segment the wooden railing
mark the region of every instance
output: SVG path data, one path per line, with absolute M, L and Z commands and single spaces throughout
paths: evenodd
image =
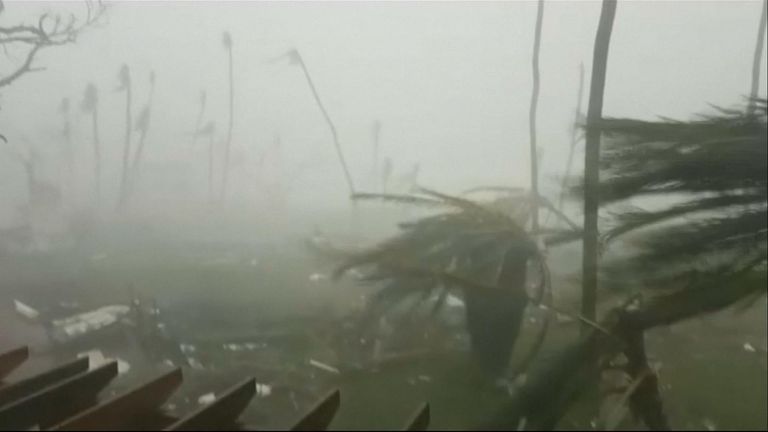
M 218 394 L 214 401 L 180 417 L 171 416 L 162 407 L 182 384 L 183 374 L 181 368 L 176 368 L 117 395 L 101 400 L 99 395 L 118 374 L 118 364 L 113 361 L 92 369 L 87 358 L 79 359 L 42 372 L 22 380 L 7 383 L 3 380 L 29 358 L 29 349 L 24 346 L 0 353 L 0 430 L 137 430 L 166 430 L 170 431 L 215 430 L 257 430 L 240 422 L 239 418 L 256 394 L 256 379 L 248 378 Z M 294 431 L 327 430 L 341 405 L 341 392 L 335 389 L 321 399 L 289 429 Z M 404 425 L 402 430 L 415 431 L 427 430 L 430 420 L 429 405 L 424 403 Z

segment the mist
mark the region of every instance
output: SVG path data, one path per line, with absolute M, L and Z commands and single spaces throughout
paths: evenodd
M 109 1 L 3 1 L 0 26 L 36 25 L 41 15 L 83 18 L 103 5 L 103 16 L 76 33 L 76 39 L 40 49 L 27 72 L 0 89 L 0 297 L 0 347 L 27 345 L 46 367 L 94 350 L 130 364 L 131 372 L 120 374 L 122 390 L 170 364 L 191 370 L 193 385 L 172 402 L 179 412 L 204 404 L 197 399 L 241 377 L 262 374 L 258 385 L 271 386 L 263 409 L 245 410 L 248 423 L 262 427 L 286 427 L 329 389 L 342 388 L 342 410 L 336 426 L 374 428 L 370 382 L 378 382 L 387 394 L 418 393 L 385 407 L 392 428 L 420 403 L 432 399 L 435 427 L 467 429 L 508 403 L 507 383 L 474 393 L 474 378 L 448 385 L 438 377 L 445 371 L 466 371 L 461 360 L 415 361 L 390 376 L 347 379 L 345 364 L 364 369 L 351 339 L 386 345 L 386 337 L 358 336 L 364 325 L 354 320 L 375 297 L 382 271 L 339 278 L 338 267 L 351 256 L 409 231 L 401 224 L 438 214 L 440 208 L 352 200 L 354 194 L 423 195 L 437 202 L 479 187 L 531 188 L 529 120 L 537 1 L 472 2 Z M 715 107 L 740 109 L 751 97 L 765 99 L 766 46 L 759 47 L 758 94 L 749 95 L 761 1 L 621 1 L 613 24 L 601 117 L 653 122 L 666 118 L 684 121 Z M 539 54 L 540 86 L 537 114 L 538 196 L 554 203 L 567 196 L 559 211 L 541 218 L 580 233 L 584 211 L 580 196 L 563 188 L 581 183 L 585 168 L 583 129 L 589 100 L 596 32 L 603 4 L 599 1 L 546 1 Z M 41 321 L 52 322 L 112 305 L 162 311 L 157 324 L 170 330 L 161 343 L 144 334 L 132 337 L 137 347 L 123 348 L 115 335 L 73 344 L 43 332 Z M 551 284 L 560 326 L 570 326 L 546 342 L 551 351 L 577 336 L 579 319 L 558 312 L 578 310 L 582 244 L 572 243 L 542 253 L 550 269 L 536 277 L 536 259 L 522 261 L 520 285 Z M 714 396 L 688 410 L 679 407 L 680 427 L 696 428 L 714 421 L 727 427 L 765 427 L 765 390 L 744 386 L 752 404 L 740 411 Z M 754 347 L 743 367 L 765 379 L 765 299 L 738 323 L 717 315 L 726 337 L 701 350 L 706 357 L 724 346 Z M 473 351 L 479 342 L 466 335 L 462 309 L 473 300 L 459 288 L 447 296 L 423 295 L 448 311 L 439 320 L 448 330 L 431 338 L 457 352 Z M 22 64 L 29 49 L 22 44 L 1 42 L 0 80 Z M 671 370 L 682 370 L 688 360 L 668 335 L 656 336 L 653 354 L 667 353 Z M 462 400 L 485 393 L 487 404 L 456 415 L 439 395 L 453 392 Z M 520 339 L 529 344 L 547 313 L 525 305 Z M 679 195 L 630 196 L 625 203 L 658 209 L 690 196 L 687 191 Z M 620 243 L 605 256 L 606 263 L 635 251 L 633 242 Z M 598 307 L 608 311 L 627 291 L 606 290 Z M 304 374 L 298 384 L 273 371 L 287 367 Z M 677 332 L 697 340 L 704 331 L 697 322 Z M 398 355 L 422 344 L 405 338 L 396 342 Z M 591 417 L 579 414 L 570 420 L 576 427 L 588 425 Z M 666 393 L 678 408 L 688 393 Z M 695 378 L 682 374 L 674 386 L 688 386 Z M 97 100 L 86 101 L 87 86 L 95 88 Z M 583 103 L 576 106 L 583 67 Z M 575 135 L 572 170 L 566 168 Z M 271 334 L 292 334 L 291 343 Z M 425 266 L 432 257 L 413 258 Z M 613 214 L 602 210 L 600 224 Z M 404 305 L 393 316 L 408 315 Z

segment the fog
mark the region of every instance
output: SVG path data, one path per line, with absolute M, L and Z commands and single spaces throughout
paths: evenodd
M 77 34 L 76 40 L 42 48 L 28 71 L 0 90 L 0 202 L 0 354 L 8 344 L 28 344 L 46 367 L 95 350 L 131 364 L 125 388 L 167 365 L 190 367 L 193 387 L 172 403 L 181 411 L 197 405 L 206 385 L 264 372 L 261 385 L 292 390 L 263 398 L 267 413 L 246 410 L 247 421 L 262 428 L 286 426 L 331 387 L 360 396 L 340 419 L 339 427 L 373 428 L 369 383 L 402 395 L 412 388 L 421 390 L 386 405 L 393 428 L 419 398 L 436 401 L 438 427 L 460 428 L 487 416 L 489 409 L 475 394 L 503 404 L 463 381 L 454 388 L 437 378 L 444 369 L 469 381 L 455 361 L 410 363 L 405 371 L 337 383 L 337 374 L 346 380 L 347 339 L 373 290 L 355 277 L 335 280 L 340 254 L 372 246 L 399 230 L 397 224 L 435 213 L 431 209 L 352 200 L 335 145 L 335 132 L 356 192 L 409 194 L 419 186 L 455 196 L 480 186 L 531 188 L 529 114 L 533 84 L 532 67 L 537 1 L 358 1 L 106 1 L 103 17 Z M 610 42 L 602 117 L 687 120 L 718 107 L 739 109 L 750 96 L 756 33 L 762 1 L 642 1 L 619 1 Z M 578 184 L 585 170 L 582 126 L 589 99 L 595 39 L 602 1 L 545 1 L 539 63 L 540 83 L 537 117 L 540 196 L 557 203 L 567 174 L 568 185 Z M 49 322 L 110 306 L 141 309 L 146 303 L 180 362 L 160 345 L 120 346 L 115 337 L 77 344 L 52 341 Z M 730 364 L 716 353 L 748 343 L 755 354 L 736 366 L 765 377 L 765 299 L 745 320 L 734 323 L 718 316 L 724 335 L 693 360 L 680 353 L 680 340 L 654 334 L 652 352 L 668 354 L 675 389 L 689 386 L 709 363 Z M 683 428 L 709 427 L 713 420 L 730 428 L 764 426 L 765 388 L 743 385 L 750 403 L 741 409 L 714 397 L 687 405 L 690 394 L 666 390 Z M 554 286 L 554 299 L 562 309 L 578 310 L 582 247 L 580 242 L 547 252 L 550 269 L 539 277 Z M 9 1 L 0 2 L 0 28 L 37 23 L 40 15 L 85 18 L 88 1 Z M 455 311 L 466 306 L 456 293 L 447 299 L 448 345 L 471 351 Z M 23 63 L 28 47 L 2 41 L 0 80 Z M 124 65 L 130 73 L 130 163 L 136 158 L 135 168 L 125 175 L 126 91 L 119 72 Z M 548 343 L 556 348 L 577 337 L 577 319 L 554 308 L 564 329 Z M 99 165 L 94 154 L 94 112 L 84 108 L 85 89 L 92 83 L 97 90 Z M 281 332 L 313 336 L 301 349 L 260 337 Z M 521 338 L 529 344 L 545 312 L 524 309 L 526 316 Z M 573 193 L 562 210 L 581 230 L 583 202 Z M 757 96 L 766 98 L 766 47 L 763 43 Z M 708 331 L 698 322 L 675 333 L 695 340 Z M 294 364 L 292 371 L 309 372 L 296 383 L 273 371 Z M 525 260 L 521 285 L 534 286 L 532 264 Z M 662 208 L 678 196 L 643 200 L 643 205 Z M 574 130 L 579 133 L 570 174 L 566 168 Z M 626 292 L 600 294 L 603 307 Z M 225 161 L 229 121 L 232 125 L 230 164 Z M 590 420 L 577 416 L 567 427 L 584 427 Z M 576 107 L 582 67 L 584 100 Z M 145 107 L 150 105 L 148 124 L 139 125 Z M 225 33 L 231 38 L 231 72 Z M 451 412 L 464 404 L 468 413 Z
M 146 99 L 149 71 L 156 72 L 157 84 L 145 158 L 170 182 L 177 171 L 180 183 L 185 169 L 205 168 L 205 142 L 191 143 L 200 90 L 207 91 L 209 104 L 205 117 L 219 124 L 218 142 L 223 140 L 227 117 L 227 57 L 220 38 L 223 30 L 232 33 L 234 62 L 233 199 L 259 204 L 258 160 L 280 136 L 282 165 L 277 168 L 290 203 L 345 206 L 347 194 L 328 130 L 298 67 L 269 61 L 291 48 L 299 49 L 336 127 L 354 180 L 360 190 L 373 190 L 371 126 L 376 119 L 382 123 L 380 155 L 392 158 L 395 174 L 403 174 L 420 162 L 419 184 L 454 193 L 475 185 L 512 185 L 526 187 L 529 182 L 527 113 L 531 89 L 530 63 L 536 3 L 532 2 L 430 3 L 152 2 L 112 2 L 106 23 L 84 33 L 74 45 L 45 50 L 35 62 L 47 71 L 32 73 L 3 91 L 0 123 L 6 136 L 15 143 L 25 137 L 43 152 L 52 153 L 62 118 L 57 112 L 61 98 L 68 97 L 77 104 L 88 81 L 100 88 L 105 192 L 113 200 L 119 169 L 125 97 L 115 91 L 119 66 L 129 64 L 134 83 L 134 111 L 138 111 Z M 760 12 L 756 2 L 680 2 L 627 2 L 617 18 L 611 51 L 604 113 L 608 116 L 644 118 L 663 116 L 685 119 L 710 103 L 729 107 L 748 91 L 754 27 L 744 24 Z M 543 161 L 542 189 L 556 194 L 566 161 L 581 63 L 588 81 L 599 2 L 554 2 L 547 5 L 542 41 L 539 140 Z M 8 22 L 43 11 L 83 9 L 78 3 L 9 2 L 3 19 Z M 86 171 L 89 150 L 87 121 L 74 110 L 74 139 L 78 171 Z M 4 157 L 2 195 L 7 202 L 20 199 L 19 170 Z M 87 173 L 79 172 L 79 184 L 84 187 Z

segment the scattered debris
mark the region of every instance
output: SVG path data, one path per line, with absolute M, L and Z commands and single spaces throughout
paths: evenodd
M 184 353 L 184 354 L 196 352 L 196 350 L 197 350 L 195 346 L 190 344 L 185 344 L 183 343 L 179 345 L 180 350 Z
M 266 384 L 256 383 L 256 391 L 258 396 L 261 397 L 266 397 L 270 396 L 272 392 L 272 388 L 271 386 Z
M 207 393 L 199 397 L 197 402 L 201 405 L 207 405 L 213 403 L 216 399 L 216 398 L 215 394 L 211 392 L 212 393 Z
M 130 369 L 130 364 L 127 362 L 119 358 L 113 358 L 105 357 L 101 350 L 91 350 L 84 352 L 78 353 L 76 357 L 80 358 L 87 357 L 89 360 L 89 368 L 94 369 L 99 367 L 112 361 L 117 361 L 118 374 L 126 374 Z
M 336 374 L 340 374 L 340 371 L 336 368 L 332 366 L 326 364 L 313 359 L 309 359 L 309 364 L 317 368 L 325 371 L 328 372 Z
M 17 300 L 14 300 L 14 305 L 17 312 L 24 317 L 30 320 L 35 320 L 39 317 L 40 313 L 33 308 Z
M 52 321 L 52 332 L 51 336 L 56 340 L 61 342 L 84 334 L 99 329 L 109 326 L 117 322 L 122 317 L 129 313 L 130 307 L 123 305 L 111 305 L 63 319 Z
M 709 431 L 713 431 L 717 430 L 717 427 L 715 423 L 711 419 L 707 418 L 702 418 L 702 423 L 705 429 Z
M 316 283 L 328 279 L 328 276 L 321 273 L 313 273 L 313 274 L 309 276 L 309 280 L 312 282 Z

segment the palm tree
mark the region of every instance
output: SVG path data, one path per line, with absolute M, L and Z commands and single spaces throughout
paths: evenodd
M 74 151 L 72 143 L 72 134 L 70 116 L 70 102 L 69 98 L 63 98 L 59 108 L 59 111 L 63 118 L 62 136 L 64 139 L 64 146 L 63 153 L 66 172 L 66 191 L 68 198 L 72 199 L 74 192 Z
M 579 84 L 577 100 L 573 123 L 572 126 L 569 150 L 565 172 L 562 183 L 560 196 L 558 202 L 558 209 L 562 211 L 568 187 L 567 188 L 567 183 L 571 176 L 571 172 L 575 150 L 577 144 L 579 140 L 579 126 L 582 122 L 583 114 L 581 110 L 582 104 L 584 77 L 584 68 L 583 63 L 580 63 L 579 68 Z
M 200 137 L 209 137 L 208 156 L 208 191 L 209 199 L 211 203 L 214 201 L 214 163 L 215 147 L 214 143 L 216 127 L 215 122 L 209 121 L 204 127 L 196 132 L 196 135 Z
M 366 271 L 365 280 L 381 284 L 381 288 L 371 299 L 362 329 L 393 307 L 415 297 L 414 309 L 426 303 L 432 303 L 432 314 L 438 313 L 444 305 L 449 294 L 454 292 L 463 297 L 466 307 L 467 329 L 471 337 L 472 351 L 477 362 L 491 376 L 499 376 L 507 367 L 529 298 L 525 286 L 527 265 L 532 259 L 546 274 L 546 265 L 533 237 L 523 227 L 530 221 L 530 212 L 523 211 L 521 207 L 528 205 L 528 199 L 509 195 L 484 203 L 417 187 L 412 195 L 356 193 L 355 199 L 379 200 L 446 210 L 438 214 L 401 225 L 401 233 L 373 248 L 352 254 L 337 270 L 336 276 L 354 268 Z M 540 303 L 548 287 L 544 281 L 533 300 Z
M 131 118 L 131 86 L 130 71 L 127 65 L 123 64 L 120 69 L 118 77 L 119 81 L 118 91 L 126 91 L 126 104 L 125 123 L 126 125 L 124 138 L 122 162 L 122 173 L 121 177 L 118 201 L 118 210 L 124 206 L 126 198 L 129 178 L 129 162 L 131 151 L 131 132 L 133 128 L 133 124 Z
M 716 270 L 750 268 L 765 262 L 767 231 L 766 222 L 766 193 L 768 186 L 766 179 L 766 99 L 757 99 L 749 102 L 754 108 L 749 114 L 744 111 L 720 109 L 716 115 L 702 116 L 696 120 L 685 122 L 664 119 L 656 122 L 627 119 L 609 119 L 597 125 L 609 142 L 602 161 L 607 178 L 601 182 L 598 191 L 604 205 L 621 204 L 632 198 L 662 197 L 674 203 L 655 211 L 633 209 L 618 214 L 613 228 L 605 234 L 606 241 L 643 229 L 642 239 L 633 242 L 637 252 L 628 263 L 633 272 L 654 283 L 684 280 L 690 284 L 692 275 L 709 274 Z M 627 269 L 623 262 L 616 268 Z M 685 198 L 674 198 L 682 193 Z
M 85 113 L 91 114 L 92 120 L 93 149 L 94 155 L 94 181 L 96 202 L 99 206 L 101 199 L 101 157 L 98 121 L 98 91 L 93 83 L 89 83 L 85 90 L 83 99 L 81 103 L 81 110 Z
M 530 149 L 531 192 L 535 200 L 538 196 L 538 171 L 539 159 L 537 155 L 536 119 L 538 103 L 540 82 L 539 61 L 539 57 L 543 16 L 544 6 L 544 0 L 538 0 L 537 5 L 537 15 L 535 31 L 532 62 L 533 80 L 533 85 L 530 104 L 529 117 Z M 538 232 L 539 228 L 539 215 L 538 208 L 534 208 L 532 216 L 532 228 L 533 232 Z
M 372 174 L 374 182 L 374 188 L 376 188 L 377 184 L 380 180 L 379 175 L 380 174 L 379 157 L 381 130 L 382 126 L 380 120 L 373 121 L 371 132 L 372 133 L 373 149 Z
M 591 381 L 595 362 L 599 359 L 609 359 L 623 353 L 627 360 L 626 373 L 637 385 L 628 401 L 632 410 L 653 430 L 669 429 L 659 394 L 656 375 L 649 371 L 643 339 L 645 331 L 716 311 L 744 302 L 750 302 L 766 294 L 768 183 L 768 163 L 767 102 L 762 99 L 754 101 L 755 110 L 721 110 L 716 114 L 685 122 L 664 119 L 656 122 L 627 119 L 606 119 L 588 126 L 600 131 L 607 143 L 601 162 L 605 174 L 598 187 L 602 206 L 616 206 L 634 198 L 662 198 L 671 203 L 655 211 L 634 209 L 617 213 L 614 225 L 603 238 L 610 242 L 633 233 L 642 234 L 635 253 L 609 264 L 606 269 L 619 288 L 640 288 L 622 305 L 610 311 L 577 342 L 565 349 L 551 362 L 531 371 L 525 384 L 519 388 L 513 401 L 485 426 L 490 429 L 515 427 L 525 417 L 529 428 L 552 429 L 573 401 Z
M 229 173 L 230 157 L 233 123 L 234 94 L 233 83 L 233 66 L 232 43 L 230 32 L 224 32 L 222 41 L 224 46 L 228 53 L 229 75 L 229 116 L 227 132 L 225 144 L 224 165 L 222 182 L 220 196 L 221 201 L 225 200 Z
M 600 141 L 600 131 L 596 128 L 588 128 L 586 135 L 585 145 L 584 192 L 584 231 L 582 277 L 582 300 L 581 315 L 588 320 L 594 320 L 596 316 L 596 310 L 598 279 L 598 209 L 600 198 L 598 193 L 599 175 Z M 603 0 L 601 14 L 595 39 L 587 120 L 588 126 L 598 123 L 602 117 L 603 100 L 607 67 L 607 61 L 611 35 L 616 9 L 616 0 Z
M 131 173 L 129 187 L 132 191 L 138 179 L 139 168 L 142 158 L 145 141 L 150 123 L 150 118 L 154 92 L 155 82 L 155 75 L 152 71 L 149 78 L 150 88 L 147 102 L 140 112 L 135 125 L 134 129 L 140 133 L 139 140 L 130 171 Z
M 192 134 L 192 145 L 195 145 L 199 136 L 198 132 L 199 132 L 201 127 L 207 101 L 207 94 L 205 90 L 201 90 L 199 96 L 199 101 L 200 109 L 197 116 L 194 130 Z
M 337 156 L 345 178 L 350 196 L 355 195 L 355 187 L 339 141 L 337 129 L 326 109 L 320 97 L 309 72 L 298 50 L 292 49 L 281 57 L 288 58 L 289 64 L 300 66 L 316 103 L 322 114 L 331 132 Z
M 763 0 L 763 6 L 759 24 L 753 59 L 752 75 L 750 93 L 750 98 L 753 102 L 749 103 L 747 109 L 749 113 L 753 112 L 755 108 L 755 104 L 754 102 L 758 96 L 760 79 L 760 74 L 762 62 L 761 61 L 765 37 L 764 36 L 766 29 L 766 22 L 768 19 L 768 0 Z

